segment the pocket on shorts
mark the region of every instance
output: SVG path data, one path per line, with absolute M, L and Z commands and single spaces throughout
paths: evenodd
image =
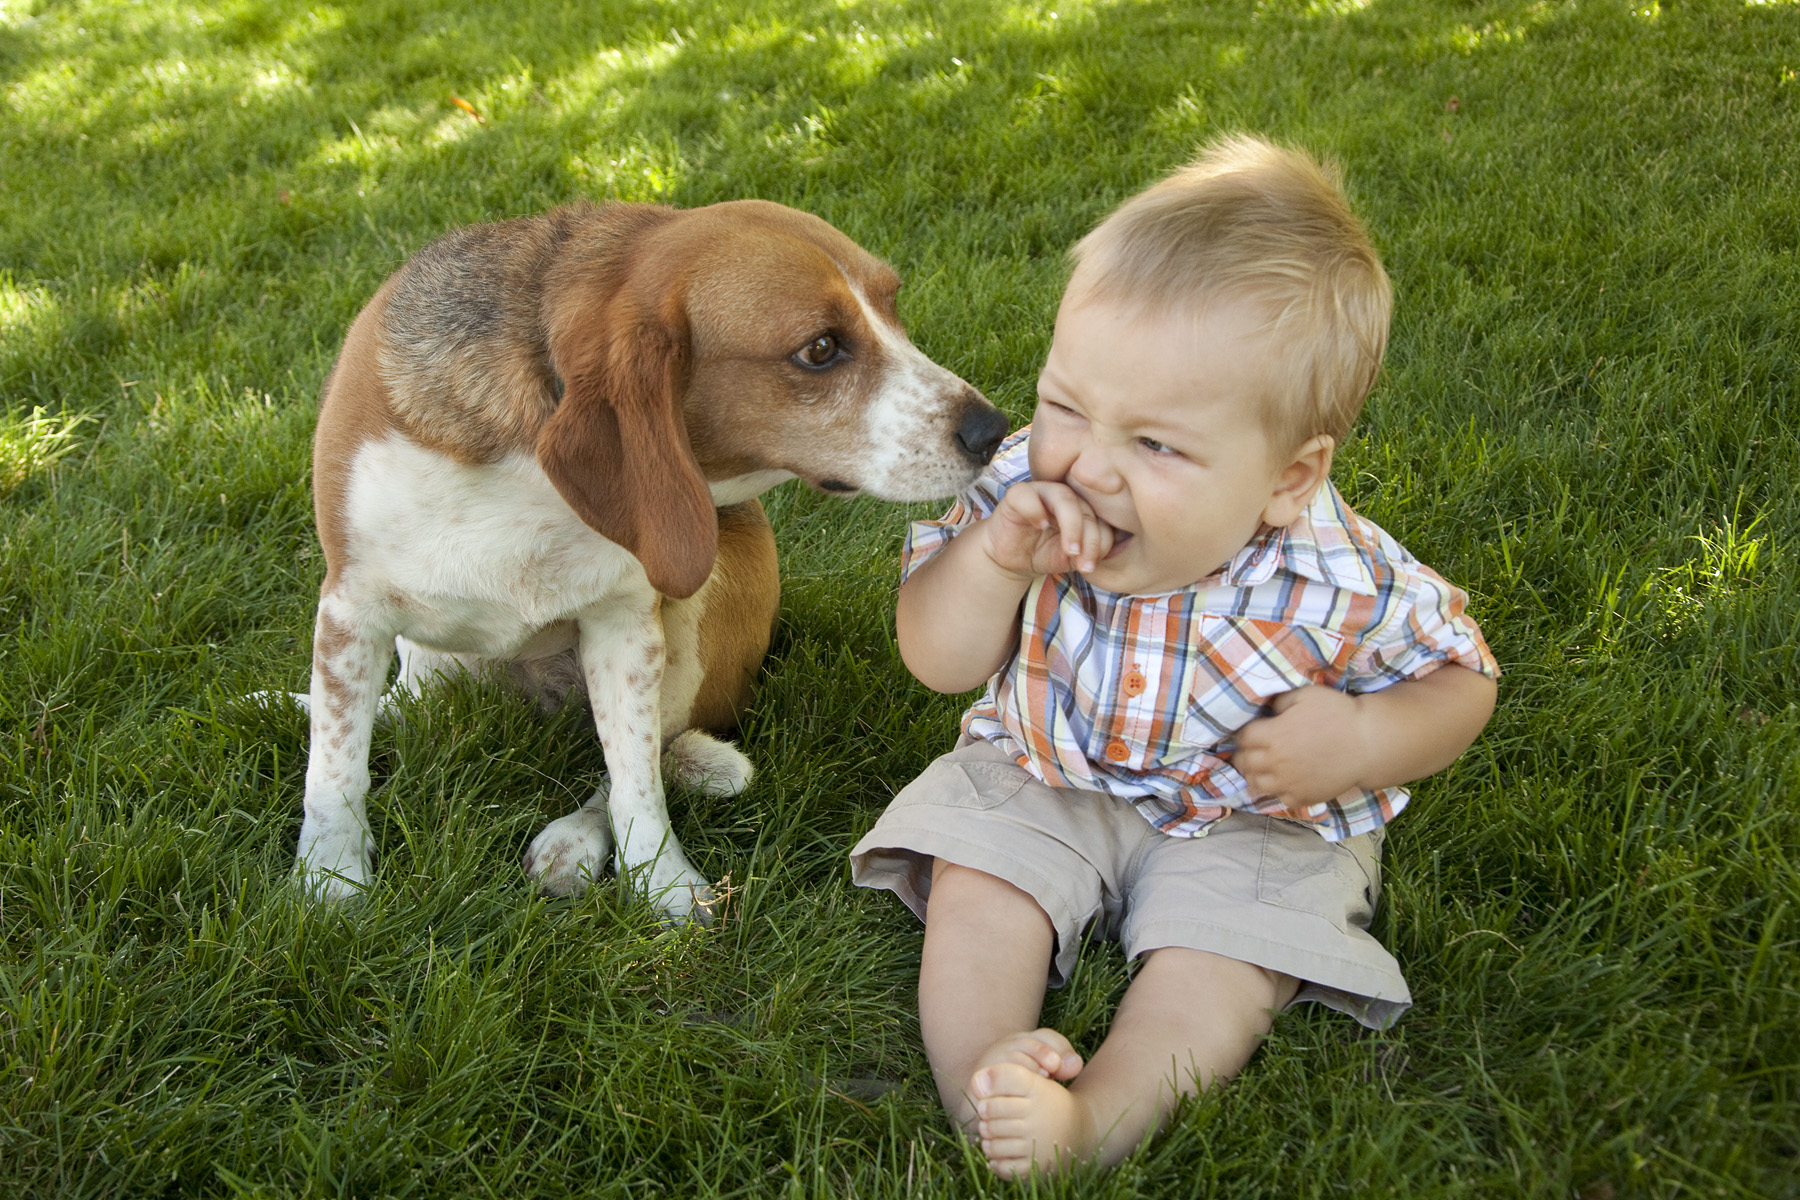
M 890 808 L 914 806 L 945 806 L 978 811 L 998 807 L 1018 793 L 1031 778 L 1025 770 L 1009 761 L 973 759 L 958 760 L 948 755 L 935 761 L 895 796 Z
M 1380 882 L 1373 846 L 1362 846 L 1371 853 L 1360 854 L 1343 844 L 1328 842 L 1307 826 L 1268 817 L 1265 828 L 1258 880 L 1258 898 L 1264 902 L 1320 916 L 1343 931 L 1352 926 L 1366 930 L 1371 920 Z
M 1020 791 L 1031 778 L 1024 769 L 1012 763 L 975 761 L 955 764 L 955 768 L 964 778 L 964 786 L 952 790 L 948 801 L 960 807 L 981 810 L 994 809 L 1009 800 Z

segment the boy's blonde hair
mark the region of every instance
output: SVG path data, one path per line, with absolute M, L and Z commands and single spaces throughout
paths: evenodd
M 1083 293 L 1071 299 L 1123 302 L 1153 311 L 1201 313 L 1209 302 L 1224 297 L 1243 298 L 1266 308 L 1278 393 L 1265 399 L 1264 423 L 1272 442 L 1291 450 L 1318 433 L 1342 443 L 1374 384 L 1386 345 L 1391 307 L 1391 286 L 1364 228 L 1346 202 L 1336 168 L 1254 137 L 1236 135 L 1213 142 L 1189 165 L 1126 202 L 1072 249 Z

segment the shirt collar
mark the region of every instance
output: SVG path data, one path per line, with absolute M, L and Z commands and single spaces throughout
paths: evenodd
M 1352 516 L 1334 485 L 1327 481 L 1301 515 L 1285 528 L 1264 527 L 1227 565 L 1222 580 L 1230 586 L 1245 587 L 1269 582 L 1278 570 L 1285 570 L 1309 580 L 1362 595 L 1375 596 L 1377 589 L 1355 530 L 1351 526 Z

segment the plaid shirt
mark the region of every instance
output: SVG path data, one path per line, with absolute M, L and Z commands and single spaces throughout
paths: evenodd
M 1329 841 L 1341 840 L 1383 826 L 1407 805 L 1406 789 L 1354 790 L 1296 816 L 1271 799 L 1255 797 L 1229 760 L 1238 728 L 1264 714 L 1272 696 L 1309 684 L 1366 694 L 1454 662 L 1494 677 L 1499 669 L 1476 624 L 1463 614 L 1467 595 L 1415 560 L 1383 530 L 1354 513 L 1329 482 L 1293 525 L 1264 529 L 1218 573 L 1176 593 L 1120 596 L 1094 587 L 1076 572 L 1037 579 L 1023 601 L 1020 646 L 962 720 L 964 734 L 993 743 L 1052 786 L 1097 790 L 1132 802 L 1155 827 L 1171 836 L 1199 836 L 1235 808 L 1304 820 Z M 1028 477 L 1028 426 L 1007 438 L 989 467 L 941 520 L 913 523 L 903 551 L 902 581 L 965 528 L 994 511 L 1007 488 Z

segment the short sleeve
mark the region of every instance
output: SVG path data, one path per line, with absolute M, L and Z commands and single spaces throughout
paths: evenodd
M 942 519 L 912 522 L 901 551 L 901 582 L 938 553 L 962 530 L 991 514 L 1008 488 L 1029 476 L 1028 449 L 1029 426 L 1025 426 L 1004 440 L 990 463 L 964 492 L 960 494 Z
M 1458 664 L 1494 679 L 1500 675 L 1498 664 L 1475 621 L 1466 614 L 1467 594 L 1421 563 L 1408 563 L 1412 576 L 1400 600 L 1400 610 L 1379 637 L 1364 645 L 1353 659 L 1347 681 L 1350 691 L 1367 692 L 1426 675 L 1446 664 Z

